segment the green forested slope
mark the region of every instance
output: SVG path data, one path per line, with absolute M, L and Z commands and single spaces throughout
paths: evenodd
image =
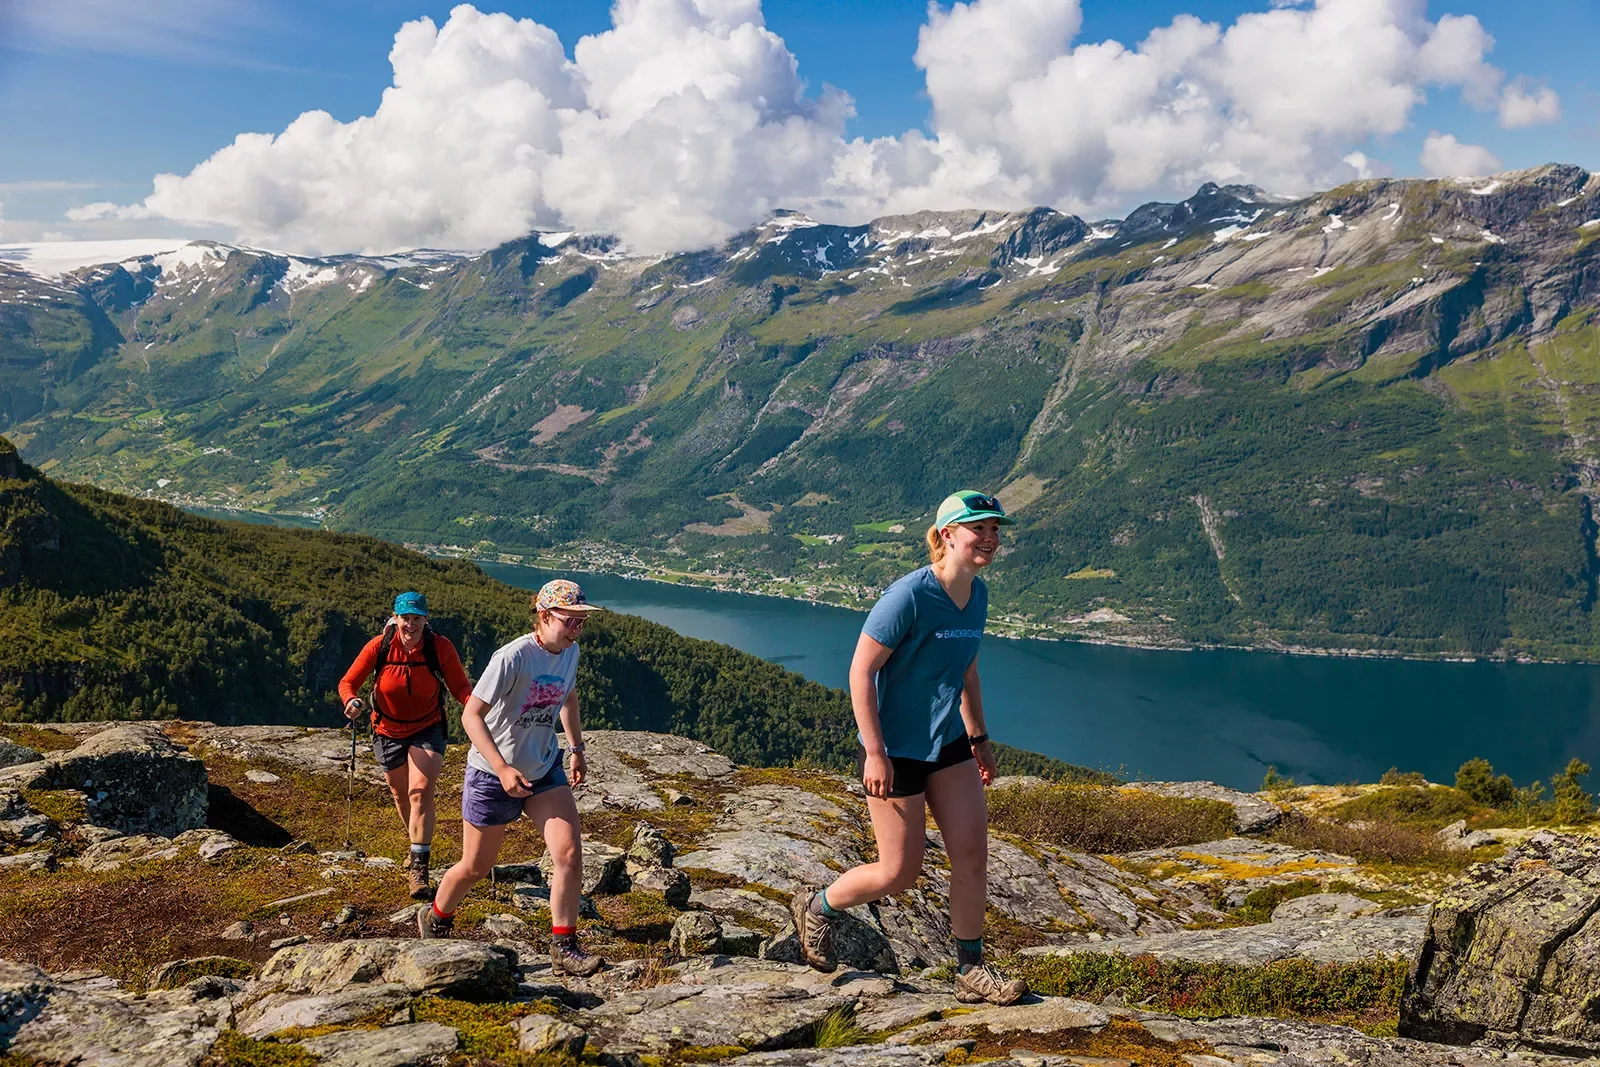
M 291 530 L 202 519 L 165 504 L 45 479 L 19 460 L 9 442 L 0 437 L 0 719 L 33 721 L 179 717 L 229 723 L 341 723 L 335 685 L 358 651 L 387 617 L 394 592 L 414 587 L 428 595 L 434 625 L 460 647 L 470 674 L 480 671 L 495 647 L 528 629 L 528 594 L 495 581 L 467 562 L 439 562 L 365 536 Z M 842 768 L 852 759 L 855 741 L 847 696 L 724 645 L 689 639 L 637 617 L 607 614 L 594 618 L 584 637 L 578 678 L 585 722 L 591 727 L 653 730 L 698 738 L 738 762 L 761 765 L 807 760 Z M 1056 776 L 1094 776 L 1037 754 L 1007 750 L 1007 770 Z
M 781 216 L 716 250 L 659 259 L 630 258 L 601 239 L 520 240 L 471 259 L 305 261 L 218 247 L 194 264 L 145 261 L 84 271 L 51 290 L 0 268 L 0 424 L 46 472 L 184 502 L 320 514 L 330 526 L 416 544 L 717 575 L 721 582 L 856 602 L 920 561 L 920 534 L 936 501 L 958 485 L 999 490 L 1020 521 L 991 575 L 999 625 L 1124 640 L 1587 658 L 1600 656 L 1593 504 L 1600 417 L 1600 178 L 1576 167 L 1547 167 L 1482 181 L 1366 181 L 1290 203 L 1244 188 L 1207 186 L 1183 205 L 1150 205 L 1098 228 L 1051 211 L 923 213 L 846 227 Z

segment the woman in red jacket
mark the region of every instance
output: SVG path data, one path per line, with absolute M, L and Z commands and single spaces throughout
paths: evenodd
M 410 895 L 415 899 L 430 898 L 429 864 L 435 820 L 435 784 L 442 767 L 446 743 L 443 711 L 446 688 L 464 706 L 473 689 L 452 642 L 427 627 L 427 605 L 422 593 L 406 591 L 395 598 L 394 618 L 384 632 L 367 643 L 338 686 L 347 719 L 354 721 L 365 707 L 357 694 L 369 675 L 376 671 L 372 715 L 374 754 L 383 769 L 398 812 L 408 831 L 411 849 L 407 866 Z

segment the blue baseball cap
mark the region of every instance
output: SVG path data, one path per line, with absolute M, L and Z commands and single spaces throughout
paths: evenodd
M 426 599 L 420 592 L 408 591 L 400 594 L 394 600 L 393 613 L 398 616 L 411 615 L 429 616 Z
M 1013 525 L 1015 520 L 1007 516 L 997 498 L 974 491 L 962 490 L 948 496 L 938 507 L 935 525 L 941 529 L 953 524 L 970 522 L 993 518 L 1003 525 Z

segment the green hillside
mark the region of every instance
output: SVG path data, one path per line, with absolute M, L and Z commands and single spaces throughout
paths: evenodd
M 996 489 L 1019 518 L 1010 550 L 992 569 L 998 627 L 1128 641 L 1590 658 L 1600 656 L 1592 509 L 1600 415 L 1600 178 L 1575 167 L 1547 167 L 1482 181 L 1365 181 L 1292 202 L 1210 184 L 1183 205 L 1146 205 L 1119 223 L 1091 225 L 1051 211 L 922 213 L 845 228 L 782 215 L 715 250 L 660 259 L 632 258 L 602 239 L 525 239 L 475 257 L 301 260 L 216 246 L 176 264 L 146 260 L 83 270 L 51 289 L 0 267 L 0 424 L 45 472 L 184 503 L 319 515 L 326 524 L 451 553 L 536 558 L 857 603 L 917 562 L 931 506 L 956 486 Z
M 342 722 L 335 687 L 360 648 L 383 623 L 394 593 L 412 587 L 428 595 L 434 625 L 460 647 L 469 673 L 476 676 L 497 646 L 528 629 L 528 594 L 490 579 L 469 562 L 433 560 L 366 536 L 292 530 L 202 519 L 165 504 L 48 480 L 19 460 L 11 444 L 0 437 L 0 720 L 42 721 L 176 717 L 239 724 L 280 723 L 330 725 Z M 724 645 L 690 639 L 634 616 L 607 614 L 594 618 L 584 637 L 578 680 L 585 723 L 591 727 L 653 730 L 697 738 L 742 762 L 764 765 L 811 761 L 842 768 L 853 760 L 855 737 L 848 696 Z M 1004 751 L 1007 770 L 1056 777 L 1105 777 L 1030 752 Z

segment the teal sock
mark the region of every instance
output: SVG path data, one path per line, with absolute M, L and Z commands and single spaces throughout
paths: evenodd
M 957 938 L 955 942 L 957 950 L 957 961 L 959 969 L 964 971 L 971 967 L 981 965 L 983 958 L 983 942 L 981 938 L 969 940 Z
M 410 851 L 413 856 L 421 855 L 422 856 L 429 856 L 431 853 L 431 844 L 427 843 L 412 843 L 410 847 Z
M 820 903 L 821 914 L 831 919 L 840 917 L 843 913 L 832 908 L 829 904 L 826 898 L 826 890 L 819 890 L 817 895 Z

